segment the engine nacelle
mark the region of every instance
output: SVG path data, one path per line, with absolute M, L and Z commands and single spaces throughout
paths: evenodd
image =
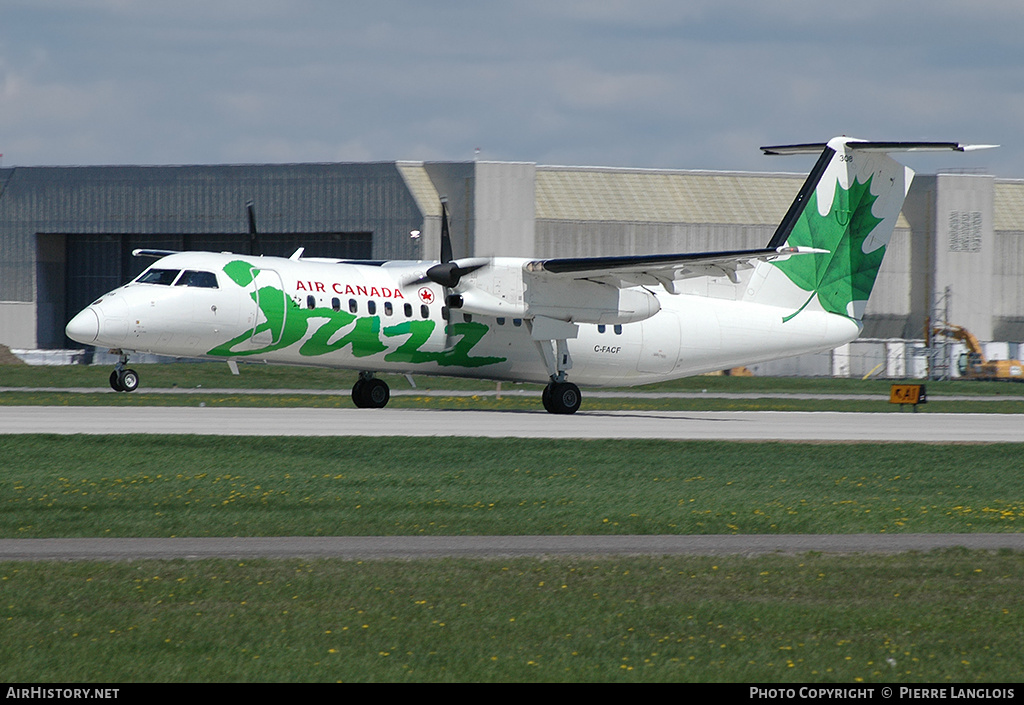
M 479 288 L 474 287 L 448 296 L 446 303 L 450 308 L 464 311 L 468 313 L 496 317 L 524 318 L 528 315 L 527 308 L 521 299 L 517 301 L 510 301 L 506 299 L 497 297 Z

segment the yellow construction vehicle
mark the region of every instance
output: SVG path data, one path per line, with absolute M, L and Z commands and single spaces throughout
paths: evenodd
M 931 329 L 931 335 L 936 336 L 942 336 L 963 342 L 968 351 L 961 354 L 958 361 L 958 369 L 961 377 L 969 379 L 1019 381 L 1024 382 L 1024 364 L 1018 360 L 988 360 L 984 354 L 982 345 L 974 335 L 961 326 L 948 323 L 943 323 Z

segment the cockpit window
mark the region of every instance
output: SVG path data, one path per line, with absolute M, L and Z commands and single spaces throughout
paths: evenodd
M 201 271 L 185 270 L 177 281 L 175 286 L 185 286 L 207 288 L 219 288 L 215 274 L 211 272 Z
M 162 269 L 152 268 L 142 274 L 136 281 L 140 283 L 147 283 L 163 285 L 171 285 L 181 270 Z

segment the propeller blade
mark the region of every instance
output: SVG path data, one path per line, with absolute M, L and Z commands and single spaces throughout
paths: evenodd
M 425 283 L 429 281 L 450 289 L 455 288 L 462 277 L 489 264 L 490 260 L 483 258 L 466 258 L 459 260 L 454 260 L 450 234 L 449 215 L 447 204 L 447 197 L 442 197 L 441 250 L 440 262 L 428 268 L 422 276 L 404 281 L 402 285 L 407 286 Z
M 250 255 L 262 254 L 259 242 L 254 209 L 253 201 L 249 200 L 246 205 L 248 224 L 248 230 L 250 241 Z
M 442 213 L 441 242 L 440 263 L 449 263 L 454 259 L 450 235 L 449 220 L 449 214 L 447 204 L 447 197 L 441 197 Z

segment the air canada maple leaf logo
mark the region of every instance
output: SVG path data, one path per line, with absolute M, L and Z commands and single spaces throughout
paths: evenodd
M 871 177 L 864 183 L 855 180 L 849 189 L 843 189 L 837 181 L 830 211 L 824 216 L 819 213 L 817 191 L 813 193 L 789 237 L 787 245 L 828 250 L 828 254 L 796 256 L 774 264 L 796 285 L 810 294 L 806 302 L 796 311 L 782 320 L 787 321 L 799 313 L 816 297 L 824 310 L 847 317 L 853 317 L 852 301 L 867 301 L 886 249 L 884 245 L 865 253 L 864 246 L 867 239 L 882 220 L 872 213 L 872 206 L 878 198 L 870 193 Z

